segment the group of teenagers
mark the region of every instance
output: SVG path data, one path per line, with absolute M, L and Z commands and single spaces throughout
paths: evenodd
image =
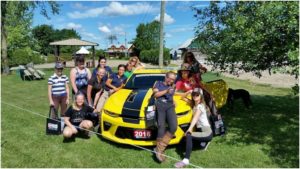
M 137 56 L 131 57 L 126 65 L 122 64 L 118 65 L 118 71 L 114 74 L 111 67 L 107 66 L 107 58 L 100 56 L 98 61 L 98 65 L 92 72 L 87 68 L 85 66 L 85 60 L 84 56 L 77 56 L 75 60 L 76 66 L 70 70 L 70 82 L 68 77 L 63 73 L 64 65 L 60 62 L 55 63 L 55 72 L 48 80 L 48 96 L 50 104 L 57 110 L 58 110 L 60 106 L 61 117 L 63 117 L 65 126 L 63 130 L 63 134 L 64 138 L 71 138 L 81 130 L 85 135 L 89 136 L 89 130 L 93 128 L 97 124 L 98 120 L 92 121 L 91 116 L 97 119 L 108 97 L 115 92 L 121 89 L 125 84 L 128 78 L 134 70 L 146 67 L 139 60 Z M 69 103 L 69 84 L 71 82 L 72 92 L 72 97 L 73 103 L 68 109 L 67 106 Z
M 193 116 L 189 127 L 185 134 L 186 140 L 186 150 L 184 159 L 176 163 L 175 167 L 180 168 L 189 165 L 189 159 L 192 151 L 193 141 L 198 141 L 204 148 L 210 140 L 211 141 L 213 134 L 208 117 L 211 113 L 215 114 L 217 110 L 214 103 L 213 98 L 205 88 L 201 82 L 201 73 L 208 71 L 195 58 L 193 52 L 187 52 L 184 56 L 183 62 L 177 76 L 173 71 L 167 72 L 164 81 L 157 81 L 153 87 L 153 96 L 156 100 L 155 104 L 157 113 L 157 125 L 158 129 L 157 144 L 154 150 L 157 160 L 161 162 L 165 161 L 165 157 L 164 152 L 169 143 L 174 136 L 177 128 L 177 117 L 175 111 L 175 104 L 173 98 L 174 95 L 180 95 L 182 99 L 189 103 L 193 111 Z M 70 76 L 72 91 L 74 98 L 73 104 L 67 109 L 69 102 L 69 88 L 68 86 L 69 80 L 67 76 L 63 74 L 63 64 L 58 62 L 55 65 L 55 73 L 48 79 L 48 94 L 50 105 L 53 105 L 56 109 L 61 108 L 61 114 L 64 118 L 65 127 L 63 131 L 64 138 L 70 138 L 76 134 L 82 129 L 87 136 L 89 131 L 94 127 L 95 123 L 86 117 L 86 114 L 91 112 L 97 115 L 99 115 L 108 97 L 115 92 L 123 88 L 128 78 L 134 70 L 145 68 L 145 65 L 140 62 L 137 56 L 131 57 L 126 65 L 120 64 L 116 73 L 113 73 L 111 68 L 105 64 L 107 61 L 105 57 L 100 57 L 98 61 L 98 66 L 94 69 L 92 73 L 85 67 L 83 55 L 76 58 L 76 67 L 71 69 Z M 168 128 L 165 127 L 167 122 Z

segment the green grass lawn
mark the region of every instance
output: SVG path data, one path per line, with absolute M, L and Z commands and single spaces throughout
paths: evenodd
M 38 81 L 23 81 L 16 74 L 6 76 L 2 76 L 1 87 L 2 91 L 1 98 L 1 155 L 2 167 L 7 168 L 27 167 L 31 168 L 36 167 L 51 167 L 110 168 L 126 167 L 130 168 L 171 168 L 176 161 L 169 159 L 164 163 L 160 164 L 155 161 L 151 153 L 128 145 L 117 144 L 103 139 L 94 135 L 90 139 L 76 138 L 76 142 L 64 143 L 62 136 L 53 136 L 45 135 L 45 118 L 33 114 L 10 106 L 2 102 L 12 104 L 46 116 L 48 115 L 47 83 L 47 79 Z M 222 78 L 226 81 L 231 88 L 243 88 L 248 90 L 252 94 L 253 107 L 248 110 L 243 107 L 242 102 L 238 101 L 235 104 L 235 109 L 232 113 L 226 106 L 220 110 L 224 117 L 227 125 L 228 131 L 227 135 L 223 137 L 215 137 L 209 146 L 208 151 L 194 150 L 190 161 L 195 165 L 207 168 L 226 168 L 224 167 L 237 168 L 249 167 L 262 168 L 268 167 L 277 168 L 299 168 L 299 100 L 298 96 L 292 96 L 290 89 L 274 88 L 267 85 L 258 85 L 247 81 L 243 81 L 222 77 L 217 77 L 215 74 L 209 73 L 202 78 L 206 81 Z M 184 144 L 169 146 L 165 154 L 181 160 L 184 150 Z M 46 71 L 48 78 L 52 73 L 52 71 Z

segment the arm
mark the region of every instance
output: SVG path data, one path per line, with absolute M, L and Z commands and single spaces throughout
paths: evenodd
M 92 86 L 90 85 L 88 85 L 87 90 L 87 95 L 88 105 L 92 106 L 91 101 L 92 101 L 91 94 L 92 90 Z
M 114 90 L 118 89 L 110 83 L 112 83 L 112 79 L 108 78 L 106 82 L 106 85 Z
M 138 65 L 135 70 L 137 70 L 145 68 L 145 65 L 143 63 L 139 62 Z
M 192 131 L 197 122 L 199 117 L 201 113 L 201 112 L 198 108 L 197 110 L 193 115 L 193 117 L 189 128 L 186 133 L 188 133 L 188 132 L 192 133 Z
M 86 70 L 87 68 L 88 80 L 90 80 L 92 75 L 89 69 L 87 67 Z
M 70 106 L 65 113 L 64 120 L 65 124 L 69 127 L 70 127 L 73 132 L 76 133 L 78 132 L 76 128 L 74 127 L 70 121 L 70 117 L 72 113 L 73 109 L 72 106 Z
M 99 99 L 101 95 L 101 93 L 103 90 L 102 88 L 100 91 L 96 93 L 94 100 L 94 103 L 93 108 L 96 109 Z
M 76 77 L 76 75 L 75 68 L 73 68 L 70 73 L 70 79 L 72 88 L 76 94 L 78 91 L 75 81 Z
M 69 102 L 69 87 L 68 83 L 64 84 L 66 85 L 65 88 L 66 86 L 66 90 L 67 96 L 66 103 L 68 106 Z
M 183 98 L 187 97 L 188 95 L 192 93 L 192 91 L 190 90 L 186 92 L 178 92 L 180 91 L 176 89 L 175 91 L 175 95 L 181 96 Z
M 169 91 L 169 89 L 164 90 L 160 91 L 156 88 L 153 89 L 154 97 L 155 98 L 157 98 L 162 96 L 168 93 Z
M 202 72 L 202 70 L 204 74 L 205 73 L 207 72 L 207 68 L 205 67 L 201 64 L 200 64 L 199 68 L 200 66 L 199 70 L 200 68 L 200 72 Z
M 49 84 L 48 87 L 48 97 L 50 104 L 50 105 L 54 105 L 54 103 L 52 97 L 52 85 Z
M 71 131 L 72 129 L 74 133 L 77 133 L 79 131 L 71 124 L 70 119 L 70 117 L 64 117 L 64 121 L 65 125 L 66 125 L 71 128 Z

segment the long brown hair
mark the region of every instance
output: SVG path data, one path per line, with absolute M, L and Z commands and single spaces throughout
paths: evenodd
M 188 52 L 184 55 L 184 59 L 183 63 L 188 63 L 187 60 L 188 57 L 190 57 L 192 61 L 192 63 L 198 62 L 195 57 L 193 53 L 192 52 Z
M 193 108 L 196 104 L 196 103 L 193 98 L 193 95 L 197 94 L 198 95 L 202 98 L 200 98 L 200 103 L 205 103 L 204 99 L 203 90 L 200 88 L 195 88 L 194 90 L 193 88 L 191 103 L 191 107 Z

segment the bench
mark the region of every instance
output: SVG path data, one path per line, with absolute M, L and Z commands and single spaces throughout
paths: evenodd
M 40 75 L 31 67 L 28 67 L 29 72 L 34 76 L 34 79 L 42 79 Z
M 39 75 L 43 78 L 44 78 L 45 74 L 44 72 L 40 70 L 36 70 Z
M 32 78 L 33 75 L 26 69 L 22 72 L 24 72 L 23 76 L 23 80 L 27 80 L 26 79 L 27 76 L 29 80 L 33 80 L 33 76 Z

